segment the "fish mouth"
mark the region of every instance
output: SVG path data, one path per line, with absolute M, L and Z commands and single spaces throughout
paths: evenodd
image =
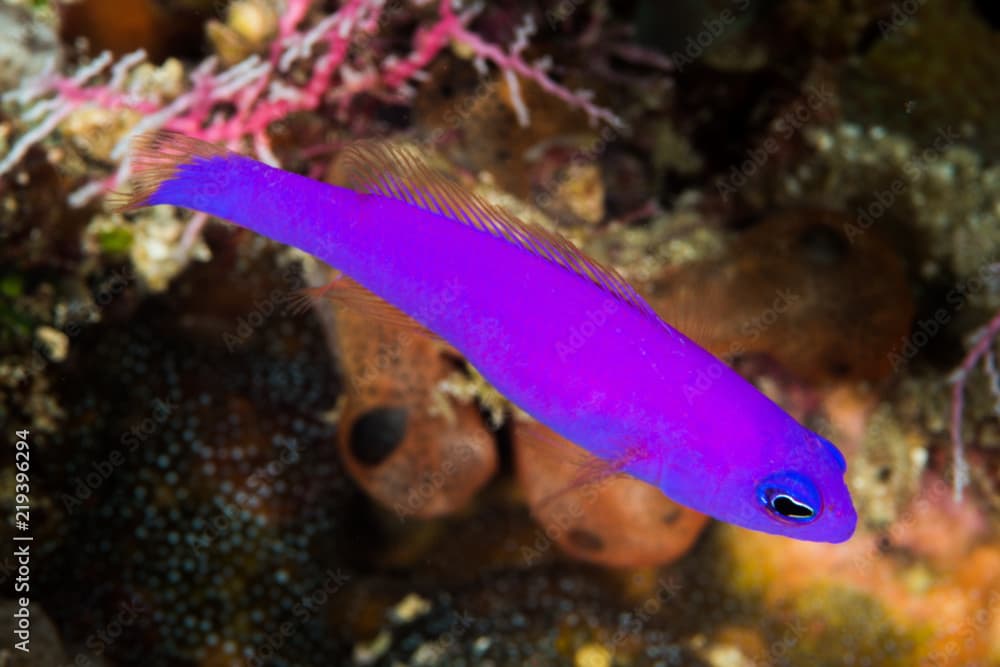
M 826 541 L 832 544 L 841 544 L 850 540 L 854 535 L 856 531 L 856 521 L 847 525 L 842 532 L 836 533 L 823 541 Z
M 822 526 L 814 526 L 815 530 L 796 534 L 782 533 L 787 537 L 800 540 L 819 543 L 838 544 L 842 544 L 852 539 L 856 531 L 856 520 L 852 520 L 846 517 L 838 517 L 836 527 L 832 529 L 829 524 Z
M 789 524 L 772 522 L 766 527 L 751 528 L 762 532 L 776 535 L 793 540 L 817 543 L 840 544 L 847 542 L 855 535 L 857 524 L 857 519 L 852 509 L 846 512 L 842 511 L 832 511 L 826 507 L 825 517 L 818 523 L 796 526 L 794 530 L 788 530 Z
M 836 507 L 827 507 L 828 514 L 827 517 L 832 526 L 837 527 L 826 535 L 823 541 L 834 543 L 842 543 L 851 539 L 856 532 L 858 521 L 858 514 L 849 499 L 847 504 Z

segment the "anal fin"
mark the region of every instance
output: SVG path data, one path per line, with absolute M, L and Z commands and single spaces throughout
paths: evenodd
M 333 279 L 325 285 L 301 289 L 292 300 L 290 311 L 300 314 L 317 302 L 327 301 L 362 312 L 371 319 L 421 337 L 444 342 L 441 338 L 398 308 L 369 290 L 354 280 L 338 271 Z
M 522 458 L 530 452 L 533 457 L 541 457 L 560 462 L 558 467 L 563 470 L 565 476 L 558 479 L 551 479 L 552 488 L 536 500 L 536 509 L 543 509 L 571 493 L 588 489 L 594 490 L 612 480 L 630 476 L 625 470 L 628 465 L 643 458 L 646 454 L 641 448 L 624 448 L 611 459 L 603 459 L 557 434 L 548 427 L 538 422 L 520 422 L 515 435 L 517 444 L 526 448 L 519 451 Z

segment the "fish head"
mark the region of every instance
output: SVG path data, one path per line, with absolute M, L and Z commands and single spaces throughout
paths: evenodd
M 802 540 L 837 543 L 848 540 L 855 532 L 857 515 L 844 479 L 847 467 L 843 456 L 832 442 L 800 426 L 791 443 L 786 441 L 773 449 L 764 466 L 756 466 L 753 474 L 739 476 L 743 499 L 736 518 L 726 519 L 748 528 Z
M 718 520 L 752 530 L 808 541 L 839 543 L 850 539 L 856 528 L 857 516 L 845 479 L 847 467 L 844 457 L 831 442 L 800 425 L 786 415 L 781 420 L 780 428 L 767 430 L 751 427 L 741 433 L 744 447 L 734 452 L 732 429 L 724 429 L 727 437 L 712 438 L 714 449 L 707 453 L 696 447 L 675 447 L 680 437 L 675 432 L 666 440 L 675 446 L 654 448 L 661 452 L 670 452 L 668 457 L 648 456 L 625 468 L 625 472 L 656 485 L 665 495 L 678 502 Z

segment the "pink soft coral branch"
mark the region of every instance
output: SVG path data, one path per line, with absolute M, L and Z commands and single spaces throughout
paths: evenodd
M 149 92 L 145 98 L 128 89 L 128 74 L 146 59 L 143 52 L 128 54 L 111 67 L 111 55 L 104 53 L 69 77 L 51 71 L 5 97 L 23 105 L 34 103 L 21 116 L 32 125 L 0 160 L 0 176 L 14 167 L 31 147 L 53 132 L 73 112 L 87 105 L 110 110 L 133 110 L 143 117 L 116 145 L 111 156 L 122 161 L 112 177 L 88 184 L 71 195 L 71 203 L 79 205 L 125 181 L 131 171 L 125 150 L 133 137 L 148 130 L 166 128 L 237 149 L 247 138 L 260 158 L 275 163 L 266 132 L 272 124 L 296 112 L 316 110 L 325 100 L 336 101 L 343 113 L 353 98 L 363 93 L 405 100 L 414 94 L 409 86 L 452 41 L 464 44 L 479 60 L 493 62 L 509 80 L 512 96 L 517 97 L 516 75 L 526 78 L 571 106 L 583 110 L 592 120 L 622 126 L 620 118 L 593 103 L 589 92 L 568 90 L 547 76 L 545 63 L 528 64 L 521 56 L 529 30 L 521 31 L 509 52 L 487 42 L 466 28 L 479 8 L 456 13 L 450 0 L 440 0 L 437 20 L 417 30 L 410 53 L 401 58 L 391 53 L 381 54 L 381 67 L 352 63 L 351 42 L 368 37 L 379 28 L 384 3 L 379 0 L 347 0 L 332 14 L 305 28 L 311 0 L 287 0 L 275 38 L 265 59 L 255 55 L 221 72 L 214 58 L 207 59 L 190 74 L 188 90 L 168 102 Z M 300 62 L 309 66 L 305 82 L 294 67 Z M 232 105 L 232 112 L 219 113 L 219 104 Z
M 591 120 L 599 120 L 618 128 L 624 127 L 623 121 L 613 113 L 592 103 L 590 91 L 573 91 L 555 82 L 546 74 L 546 63 L 527 64 L 517 52 L 506 53 L 497 46 L 487 43 L 474 33 L 469 31 L 459 23 L 453 23 L 449 32 L 452 39 L 469 47 L 475 54 L 496 64 L 502 71 L 516 74 L 533 81 L 548 93 L 562 100 L 570 106 L 579 108 L 585 112 Z
M 991 347 L 1000 335 L 1000 311 L 988 323 L 982 332 L 978 334 L 975 342 L 952 377 L 953 382 L 952 391 L 950 429 L 951 440 L 954 453 L 954 474 L 953 489 L 955 501 L 961 501 L 964 487 L 968 484 L 968 465 L 966 461 L 964 442 L 962 432 L 962 417 L 964 410 L 964 393 L 967 380 L 971 371 L 982 359 L 987 365 L 987 374 L 994 375 Z

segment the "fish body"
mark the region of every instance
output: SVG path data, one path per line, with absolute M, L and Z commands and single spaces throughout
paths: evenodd
M 529 226 L 413 166 L 405 154 L 376 149 L 354 156 L 368 183 L 361 192 L 311 180 L 211 146 L 161 133 L 138 147 L 139 171 L 131 206 L 169 204 L 209 213 L 304 251 L 329 263 L 454 346 L 501 392 L 532 416 L 617 469 L 656 486 L 672 499 L 721 520 L 757 530 L 806 540 L 839 542 L 850 538 L 857 518 L 843 479 L 847 466 L 835 446 L 804 427 L 730 368 L 664 321 L 615 272 L 605 269 L 557 236 Z

